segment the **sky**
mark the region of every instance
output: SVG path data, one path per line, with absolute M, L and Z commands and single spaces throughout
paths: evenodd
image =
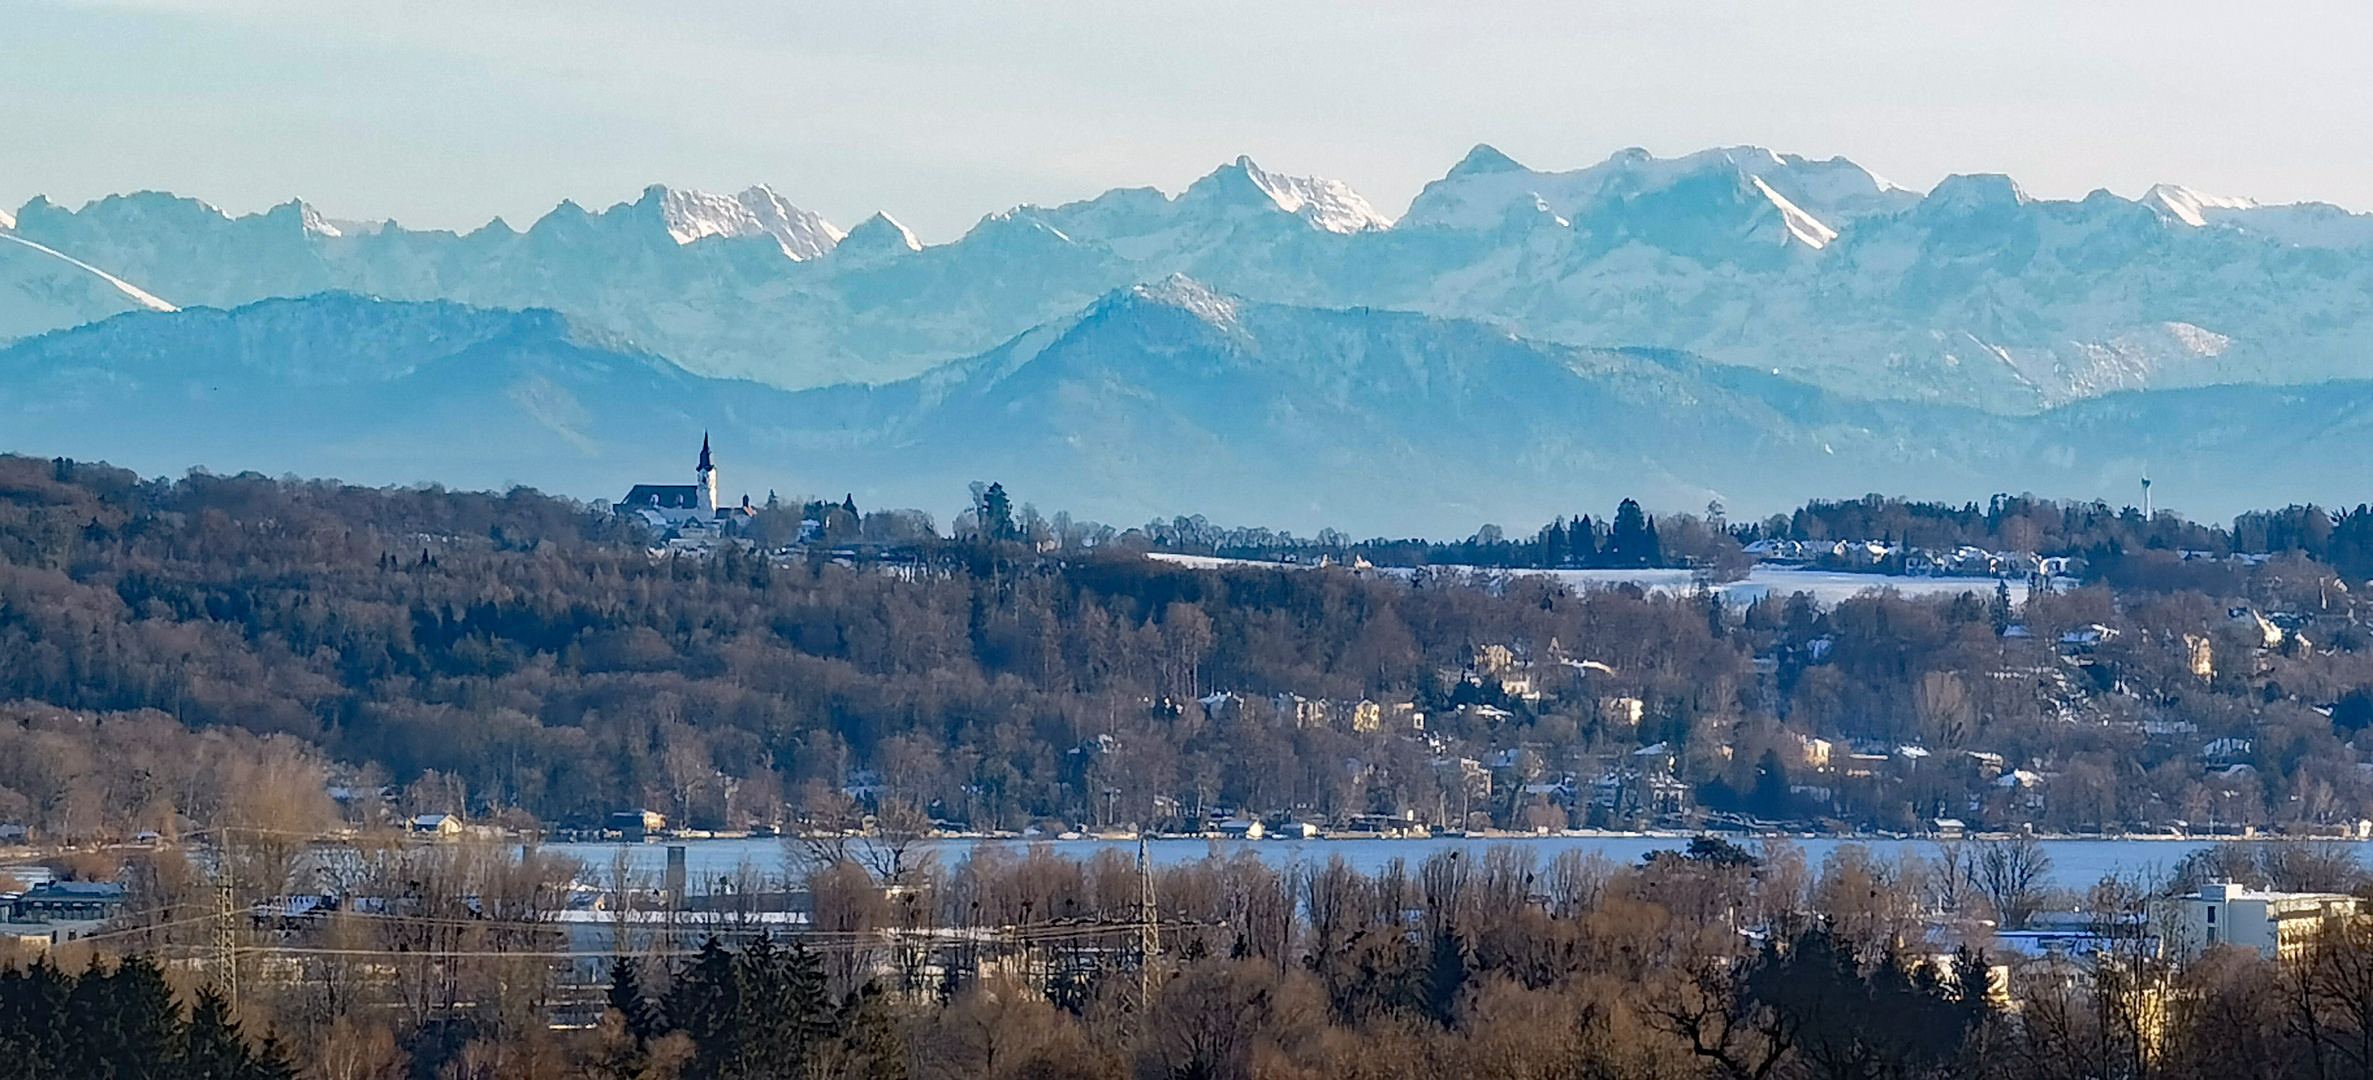
M 868 0 L 824 4 L 747 0 L 410 0 L 364 4 L 315 0 L 8 0 L 0 15 L 0 202 L 12 208 L 38 193 L 70 206 L 113 192 L 162 188 L 245 213 L 302 196 L 333 217 L 393 219 L 413 228 L 472 228 L 498 215 L 521 227 L 565 198 L 596 208 L 631 199 L 647 184 L 731 191 L 762 182 L 846 227 L 881 209 L 936 243 L 1013 204 L 1066 202 L 1125 185 L 1176 190 L 1241 153 L 1274 170 L 1342 179 L 1391 215 L 1478 142 L 1536 168 L 1580 168 L 1630 145 L 1666 155 L 1747 143 L 1814 157 L 1845 156 L 1902 185 L 1924 189 L 1949 173 L 2007 172 L 2038 197 L 2074 198 L 2101 187 L 2132 197 L 2158 181 L 2269 201 L 2317 200 L 2373 211 L 2373 69 L 2360 55 L 2373 34 L 2373 4 L 2323 3 L 1732 0 L 1369 2 L 1198 0 L 1194 3 Z

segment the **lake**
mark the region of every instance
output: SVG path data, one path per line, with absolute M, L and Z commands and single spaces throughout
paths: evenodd
M 1275 866 L 1321 864 L 1338 855 L 1362 872 L 1373 873 L 1397 857 L 1414 866 L 1438 850 L 1459 849 L 1478 853 L 1499 843 L 1530 847 L 1544 864 L 1566 850 L 1598 853 L 1616 862 L 1635 863 L 1652 850 L 1684 848 L 1688 838 L 1620 835 L 1474 838 L 1218 841 L 1202 839 L 1165 839 L 1149 841 L 1149 855 L 1160 866 L 1249 851 Z M 2164 878 L 2184 856 L 2216 842 L 2197 839 L 2057 839 L 2040 841 L 2052 861 L 2050 880 L 2054 886 L 2080 892 L 2105 876 Z M 733 875 L 744 862 L 764 877 L 780 879 L 785 866 L 782 840 L 760 839 L 682 841 L 692 888 Z M 623 850 L 634 872 L 656 880 L 664 868 L 666 844 L 577 843 L 544 845 L 544 851 L 569 855 L 584 863 L 587 883 L 603 882 L 616 855 Z M 1041 842 L 1058 855 L 1083 860 L 1108 847 L 1134 855 L 1136 842 L 1095 840 L 1013 841 L 954 839 L 926 842 L 946 864 L 959 861 L 972 847 L 989 842 L 1018 849 Z M 1798 838 L 1787 841 L 1801 848 L 1815 872 L 1823 859 L 1843 843 L 1858 843 L 1887 858 L 1908 850 L 1933 859 L 1937 845 L 1925 840 Z M 2362 862 L 2365 844 L 2350 844 Z M 1759 850 L 1760 841 L 1747 840 L 1749 850 Z

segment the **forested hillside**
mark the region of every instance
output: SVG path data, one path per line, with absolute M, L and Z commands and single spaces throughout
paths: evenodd
M 2327 825 L 2373 814 L 2355 739 L 2373 718 L 2362 588 L 2298 552 L 2038 596 L 2016 608 L 1996 594 L 1920 600 L 1875 593 L 1827 609 L 1779 596 L 1740 612 L 1693 595 L 1571 589 L 1544 578 L 1180 566 L 1139 557 L 1135 531 L 1094 548 L 924 539 L 895 564 L 726 551 L 713 559 L 653 556 L 637 528 L 596 508 L 520 491 L 497 495 L 203 475 L 156 483 L 105 466 L 0 457 L 0 698 L 12 723 L 0 726 L 0 816 L 58 836 L 174 829 L 221 801 L 183 773 L 202 753 L 319 755 L 346 789 L 390 788 L 400 809 L 593 825 L 618 809 L 646 805 L 694 827 L 741 827 L 905 807 L 981 830 L 1176 819 L 1222 808 L 1334 818 L 1385 812 L 1451 825 L 1624 824 L 1592 804 L 1590 787 L 1657 743 L 1703 806 L 1775 819 L 1907 826 L 1939 815 L 2071 829 L 2188 823 Z M 914 519 L 831 509 L 837 530 L 915 530 Z M 796 509 L 760 515 L 759 535 L 795 533 Z M 1367 723 L 1318 705 L 1364 701 L 1377 707 Z

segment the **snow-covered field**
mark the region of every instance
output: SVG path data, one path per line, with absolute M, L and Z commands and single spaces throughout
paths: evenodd
M 1820 606 L 1829 606 L 1869 590 L 1891 589 L 1908 596 L 1954 595 L 1968 591 L 1990 598 L 1996 589 L 1996 579 L 1983 577 L 1938 577 L 1852 573 L 1763 564 L 1755 567 L 1745 579 L 1716 586 L 1727 603 L 1743 606 L 1769 596 L 1785 597 L 1799 593 L 1809 594 Z M 1607 587 L 1629 583 L 1653 591 L 1688 591 L 1695 587 L 1690 570 L 1544 570 L 1519 572 L 1549 575 L 1576 587 Z M 2014 603 L 2023 603 L 2028 589 L 2025 581 L 2008 582 Z
M 1955 595 L 1966 591 L 1990 598 L 1996 589 L 1996 579 L 1981 577 L 1938 577 L 1850 573 L 1765 564 L 1756 566 L 1745 579 L 1713 586 L 1728 604 L 1742 607 L 1769 596 L 1787 597 L 1799 593 L 1809 594 L 1818 605 L 1828 607 L 1866 591 L 1890 589 L 1907 596 Z M 1576 588 L 1602 588 L 1631 585 L 1653 592 L 1689 592 L 1699 587 L 1693 572 L 1685 569 L 1637 569 L 1487 570 L 1478 568 L 1445 566 L 1436 570 L 1459 570 L 1482 575 L 1549 576 Z M 1178 554 L 1154 553 L 1148 557 L 1175 564 L 1203 568 L 1233 566 L 1296 568 L 1302 565 Z M 2028 589 L 2023 580 L 2008 582 L 2014 603 L 2024 603 Z M 1376 568 L 1381 572 L 1403 577 L 1416 572 L 1408 568 Z

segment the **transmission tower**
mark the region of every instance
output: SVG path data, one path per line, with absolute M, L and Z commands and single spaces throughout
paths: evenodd
M 218 986 L 236 1014 L 238 1002 L 238 982 L 236 964 L 236 927 L 237 913 L 234 887 L 228 851 L 219 853 L 222 862 L 218 872 L 215 891 L 216 907 L 213 931 Z
M 1157 902 L 1145 828 L 1139 828 L 1137 863 L 1140 881 L 1139 928 L 1141 960 L 1140 964 L 1139 1013 L 1141 1017 L 1150 1015 L 1153 1003 L 1154 968 L 1160 949 Z

